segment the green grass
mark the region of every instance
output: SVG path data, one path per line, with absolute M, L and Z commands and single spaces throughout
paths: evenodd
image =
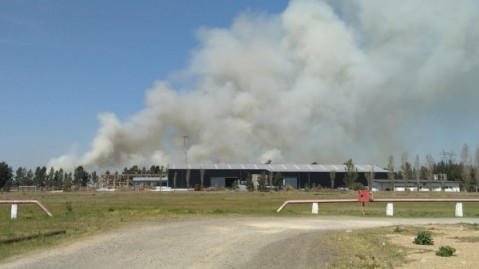
M 320 248 L 333 254 L 333 259 L 329 261 L 328 268 L 334 269 L 359 268 L 395 268 L 408 263 L 409 261 L 407 257 L 408 249 L 414 244 L 411 239 L 410 246 L 398 246 L 390 243 L 387 235 L 399 233 L 413 237 L 416 236 L 419 232 L 424 231 L 424 227 L 412 225 L 410 226 L 397 226 L 373 228 L 353 230 L 342 232 L 335 232 L 326 234 L 321 240 Z M 433 228 L 427 231 L 435 235 Z M 468 227 L 464 223 L 460 225 Z
M 284 201 L 296 199 L 357 199 L 356 192 L 321 191 L 317 192 L 272 192 L 266 193 L 250 192 L 154 192 L 119 191 L 110 193 L 88 192 L 58 193 L 38 192 L 22 192 L 0 193 L 0 199 L 31 199 L 38 200 L 49 209 L 53 217 L 46 216 L 40 209 L 33 205 L 19 205 L 17 219 L 10 220 L 10 205 L 0 205 L 0 239 L 36 233 L 42 233 L 54 230 L 66 230 L 67 234 L 50 237 L 41 237 L 36 239 L 10 244 L 0 244 L 0 260 L 34 249 L 44 248 L 123 226 L 131 226 L 136 224 L 174 218 L 201 218 L 255 216 L 283 216 L 300 217 L 311 216 L 311 204 L 303 205 L 289 205 L 280 213 L 275 212 Z M 419 205 L 412 203 L 395 203 L 394 217 L 454 217 L 455 203 L 424 203 Z M 318 216 L 362 216 L 361 203 L 346 203 L 344 204 L 320 204 Z M 432 198 L 477 197 L 473 194 L 431 193 L 375 193 L 375 198 L 408 198 L 415 197 Z M 366 203 L 366 217 L 385 217 L 385 203 Z M 479 217 L 479 203 L 464 203 L 464 217 Z
M 327 234 L 321 241 L 321 247 L 333 254 L 334 258 L 328 263 L 328 268 L 394 268 L 404 263 L 406 258 L 406 248 L 391 244 L 385 235 L 387 234 L 394 233 L 394 227 L 382 227 L 384 228 L 364 229 L 331 233 Z

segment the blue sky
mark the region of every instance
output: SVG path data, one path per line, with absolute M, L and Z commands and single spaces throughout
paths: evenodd
M 97 113 L 112 111 L 122 120 L 144 107 L 144 91 L 152 86 L 154 81 L 167 78 L 170 73 L 186 67 L 192 50 L 199 46 L 195 33 L 200 28 L 229 27 L 235 17 L 242 12 L 266 13 L 280 13 L 287 7 L 287 1 L 270 0 L 266 1 L 245 0 L 237 1 L 212 0 L 112 1 L 104 0 L 64 1 L 2 0 L 0 4 L 0 114 L 2 118 L 0 141 L 0 161 L 4 161 L 14 167 L 22 166 L 31 168 L 47 164 L 50 158 L 60 155 L 76 147 L 79 152 L 86 151 L 98 129 Z

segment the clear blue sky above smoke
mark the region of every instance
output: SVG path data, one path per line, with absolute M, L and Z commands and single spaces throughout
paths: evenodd
M 102 0 L 68 1 L 0 0 L 0 159 L 15 167 L 22 166 L 30 168 L 51 163 L 57 166 L 82 164 L 100 168 L 128 166 L 132 164 L 171 163 L 183 160 L 182 134 L 189 133 L 188 159 L 194 162 L 262 162 L 269 159 L 276 163 L 312 162 L 339 163 L 351 158 L 358 163 L 385 164 L 388 155 L 394 154 L 398 163 L 402 152 L 408 152 L 410 163 L 418 153 L 424 163 L 426 153 L 439 160 L 441 150 L 453 151 L 459 156 L 462 145 L 467 142 L 473 156 L 478 145 L 479 81 L 479 4 L 476 0 L 344 1 L 285 0 L 253 1 L 200 0 L 130 1 Z
M 108 0 L 65 1 L 1 0 L 0 5 L 0 114 L 2 118 L 0 137 L 0 160 L 5 161 L 11 165 L 32 167 L 46 164 L 51 158 L 66 153 L 75 143 L 81 153 L 88 148 L 98 129 L 97 113 L 110 111 L 122 118 L 127 117 L 143 107 L 145 90 L 153 85 L 155 80 L 167 78 L 170 73 L 185 68 L 190 57 L 190 51 L 198 46 L 196 31 L 203 27 L 229 27 L 235 17 L 243 11 L 278 13 L 286 8 L 287 1 L 270 0 L 266 1 L 244 0 L 239 1 L 207 0 L 124 1 Z

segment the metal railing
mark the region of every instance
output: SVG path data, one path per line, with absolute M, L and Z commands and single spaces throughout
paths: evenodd
M 287 200 L 278 208 L 277 213 L 281 212 L 286 206 L 293 204 L 305 204 L 338 203 L 355 203 L 359 202 L 363 204 L 363 209 L 366 202 L 384 202 L 388 203 L 405 202 L 454 202 L 458 203 L 469 202 L 479 202 L 479 199 L 475 198 L 471 199 L 459 198 L 403 198 L 405 199 L 397 198 L 374 199 L 372 193 L 368 191 L 358 191 L 358 199 L 332 199 L 310 200 Z M 364 208 L 363 213 L 364 215 Z
M 42 205 L 39 201 L 35 200 L 0 200 L 0 204 L 8 204 L 12 205 L 27 204 L 32 204 L 36 205 L 42 210 L 49 216 L 51 217 L 53 216 L 46 207 Z

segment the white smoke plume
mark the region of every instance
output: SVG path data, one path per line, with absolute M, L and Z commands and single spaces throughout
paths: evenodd
M 246 163 L 267 161 L 293 163 L 306 162 L 341 163 L 350 158 L 359 163 L 386 162 L 388 155 L 404 151 L 431 151 L 435 153 L 456 143 L 463 144 L 473 137 L 461 134 L 477 131 L 470 126 L 476 124 L 479 74 L 479 1 L 451 1 L 431 0 L 415 1 L 330 1 L 299 0 L 291 2 L 282 14 L 242 14 L 236 18 L 229 29 L 201 29 L 198 33 L 200 47 L 192 53 L 191 63 L 178 81 L 158 81 L 146 93 L 144 109 L 122 122 L 112 113 L 99 114 L 100 127 L 90 149 L 82 156 L 65 155 L 50 161 L 52 166 L 67 166 L 73 162 L 93 167 L 119 167 L 137 164 L 165 164 L 183 161 L 183 135 L 188 134 L 187 149 L 187 162 L 237 162 Z M 460 132 L 456 129 L 468 127 Z

